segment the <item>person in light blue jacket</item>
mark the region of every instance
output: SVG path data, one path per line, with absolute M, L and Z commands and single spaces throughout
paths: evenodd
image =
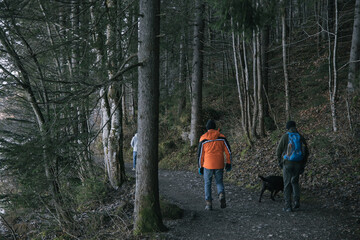
M 137 152 L 137 134 L 136 132 L 131 141 L 131 146 L 133 149 L 133 166 L 132 170 L 135 170 L 136 168 Z

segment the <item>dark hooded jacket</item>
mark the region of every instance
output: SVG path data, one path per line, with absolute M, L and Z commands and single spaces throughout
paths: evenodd
M 285 133 L 281 138 L 279 143 L 277 147 L 276 153 L 278 161 L 279 166 L 282 168 L 284 162 L 284 158 L 283 157 L 287 149 L 288 144 L 289 140 L 289 137 L 287 133 Z M 303 154 L 304 152 L 304 157 L 302 161 L 301 160 L 301 164 L 305 167 L 309 154 L 309 152 L 307 144 L 305 139 L 300 133 L 300 140 L 302 144 Z M 294 132 L 298 133 L 296 127 L 293 127 L 289 129 L 288 132 L 294 133 Z

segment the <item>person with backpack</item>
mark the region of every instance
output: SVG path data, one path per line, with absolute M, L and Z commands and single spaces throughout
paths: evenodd
M 200 175 L 204 175 L 205 189 L 205 199 L 206 203 L 205 210 L 212 210 L 212 196 L 211 192 L 212 188 L 212 177 L 215 176 L 215 180 L 221 209 L 226 207 L 225 191 L 223 181 L 223 177 L 224 167 L 227 172 L 231 170 L 231 151 L 230 146 L 225 136 L 221 134 L 219 129 L 215 130 L 216 126 L 215 121 L 209 119 L 206 125 L 207 132 L 200 137 L 199 145 L 198 150 L 198 171 Z M 224 152 L 226 156 L 226 164 L 224 164 Z
M 285 206 L 283 210 L 290 213 L 293 209 L 292 207 L 291 194 L 293 194 L 294 206 L 295 210 L 300 207 L 300 196 L 299 175 L 303 173 L 305 168 L 309 153 L 306 141 L 304 137 L 297 132 L 296 123 L 293 121 L 288 121 L 286 124 L 287 133 L 283 134 L 277 147 L 276 153 L 277 155 L 279 166 L 283 171 L 284 190 L 284 194 Z

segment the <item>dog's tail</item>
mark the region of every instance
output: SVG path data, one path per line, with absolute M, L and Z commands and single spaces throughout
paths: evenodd
M 263 181 L 267 181 L 268 180 L 264 177 L 260 175 L 257 176 L 263 180 Z

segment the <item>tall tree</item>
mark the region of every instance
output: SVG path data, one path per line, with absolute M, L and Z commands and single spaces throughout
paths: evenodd
M 337 97 L 337 89 L 338 85 L 337 78 L 337 57 L 338 35 L 338 0 L 335 0 L 334 9 L 335 7 L 335 16 L 334 23 L 332 23 L 332 19 L 333 18 L 329 17 L 328 22 L 328 30 L 332 24 L 334 27 L 334 40 L 332 44 L 333 46 L 331 50 L 331 40 L 332 38 L 330 32 L 328 32 L 328 51 L 329 73 L 329 81 L 328 79 L 329 87 L 329 96 L 331 112 L 332 122 L 332 127 L 334 132 L 337 132 L 337 107 L 336 103 Z
M 139 67 L 138 72 L 139 77 L 138 92 L 138 146 L 136 172 L 136 177 L 134 230 L 135 234 L 139 234 L 144 232 L 159 231 L 164 230 L 160 208 L 158 178 L 158 153 L 159 111 L 159 47 L 160 19 L 160 0 L 140 0 L 140 15 L 138 37 L 139 41 L 138 54 L 138 60 L 143 65 Z
M 354 19 L 351 48 L 349 63 L 348 81 L 347 88 L 347 108 L 349 124 L 351 129 L 352 129 L 351 104 L 352 102 L 352 97 L 355 91 L 358 91 L 360 85 L 357 79 L 359 72 L 359 64 L 360 56 L 359 52 L 360 46 L 360 0 L 356 0 L 354 12 Z
M 200 135 L 201 124 L 202 98 L 203 67 L 203 63 L 204 59 L 203 54 L 204 42 L 204 22 L 203 15 L 205 8 L 204 4 L 202 0 L 195 0 L 195 17 L 194 34 L 193 51 L 192 74 L 192 80 L 191 87 L 192 85 L 191 94 L 191 120 L 190 141 L 190 145 L 193 146 L 197 145 Z
M 105 165 L 109 180 L 113 188 L 117 189 L 122 184 L 125 179 L 125 172 L 123 156 L 122 133 L 122 106 L 120 94 L 121 90 L 121 86 L 118 81 L 113 82 L 103 93 L 108 95 L 103 97 L 103 101 L 108 101 L 104 103 L 103 116 L 106 114 L 108 115 L 104 118 L 108 121 L 103 121 L 104 126 L 103 133 L 103 141 Z M 108 80 L 113 79 L 116 72 L 118 57 L 117 50 L 118 52 L 116 40 L 118 42 L 116 31 L 117 5 L 114 0 L 107 0 L 106 2 L 108 21 L 106 29 L 106 38 L 107 60 Z M 120 75 L 116 78 L 119 79 Z
M 360 52 L 359 54 L 360 44 L 360 0 L 356 0 L 354 11 L 354 20 L 352 38 L 350 55 L 349 64 L 348 81 L 347 88 L 348 92 L 352 93 L 354 91 L 359 89 L 359 84 L 356 80 L 359 68 L 359 60 Z
M 290 95 L 289 78 L 287 66 L 287 58 L 286 31 L 286 5 L 284 1 L 282 1 L 281 15 L 282 35 L 282 50 L 283 68 L 284 76 L 285 96 L 285 116 L 287 120 L 290 120 L 291 116 L 290 111 Z

